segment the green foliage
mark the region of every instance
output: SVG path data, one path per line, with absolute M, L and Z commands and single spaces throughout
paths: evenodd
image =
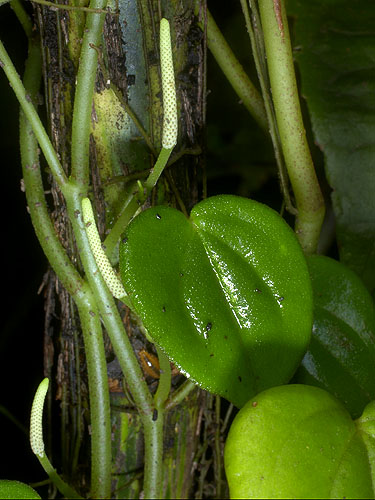
M 310 283 L 305 260 L 300 247 L 292 231 L 278 214 L 265 205 L 244 198 L 223 195 L 206 199 L 195 206 L 188 221 L 180 211 L 166 207 L 154 207 L 140 214 L 127 228 L 120 249 L 120 266 L 123 283 L 136 311 L 153 339 L 185 374 L 207 390 L 221 395 L 240 407 L 253 395 L 266 388 L 288 382 L 304 353 L 310 339 L 312 315 L 312 301 Z
M 375 414 L 373 405 L 367 408 L 362 418 L 357 422 L 353 422 L 349 414 L 333 396 L 319 388 L 301 385 L 288 385 L 267 390 L 250 400 L 236 417 L 231 427 L 225 449 L 225 463 L 231 498 L 374 498 L 372 479 L 372 467 L 369 463 L 369 458 L 373 458 L 375 447 L 372 430 Z
M 324 153 L 327 178 L 332 190 L 332 200 L 337 226 L 337 237 L 341 260 L 358 273 L 370 289 L 375 288 L 375 176 L 374 163 L 375 133 L 375 61 L 373 55 L 375 51 L 375 3 L 362 0 L 315 0 L 307 2 L 302 0 L 289 0 L 289 13 L 297 17 L 294 24 L 295 34 L 296 58 L 301 72 L 302 92 L 306 98 L 316 142 Z
M 310 256 L 307 260 L 312 281 L 314 301 L 314 318 L 312 339 L 309 348 L 295 377 L 297 382 L 319 386 L 326 389 L 342 401 L 353 417 L 358 417 L 366 405 L 375 398 L 375 315 L 373 301 L 368 291 L 355 273 L 339 262 L 324 256 Z
M 39 499 L 41 498 L 37 492 L 32 488 L 26 484 L 18 481 L 12 480 L 0 480 L 0 498 L 5 499 L 11 499 L 15 500 L 22 499 Z

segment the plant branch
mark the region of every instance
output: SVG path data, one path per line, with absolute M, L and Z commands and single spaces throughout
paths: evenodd
M 92 437 L 92 491 L 94 496 L 100 498 L 107 497 L 110 492 L 110 428 L 108 416 L 110 411 L 104 348 L 100 321 L 94 298 L 87 286 L 68 258 L 58 238 L 49 215 L 45 199 L 38 157 L 38 145 L 30 123 L 21 110 L 20 117 L 20 137 L 21 155 L 26 195 L 32 221 L 39 241 L 50 263 L 63 285 L 71 295 L 77 304 L 82 323 L 87 361 L 88 376 L 90 393 L 90 406 Z M 35 99 L 38 91 L 41 77 L 41 69 L 39 43 L 32 39 L 29 43 L 29 56 L 26 63 L 24 82 L 27 89 L 30 93 L 31 98 Z M 64 191 L 71 192 L 69 181 Z
M 268 124 L 263 101 L 261 96 L 245 72 L 242 66 L 237 59 L 219 29 L 209 11 L 207 9 L 207 43 L 209 48 L 224 74 L 243 103 L 255 120 L 264 131 L 268 132 Z M 195 12 L 197 16 L 199 14 L 200 2 L 196 0 Z M 203 20 L 198 23 L 203 31 L 204 29 L 204 22 Z
M 77 80 L 74 103 L 72 127 L 71 164 L 71 175 L 72 179 L 84 188 L 87 189 L 89 182 L 89 150 L 90 130 L 93 96 L 96 77 L 98 56 L 97 51 L 92 46 L 99 46 L 101 42 L 105 14 L 89 13 L 87 15 L 80 57 L 80 62 L 77 75 Z M 107 0 L 91 0 L 90 8 L 102 9 L 106 8 Z
M 29 121 L 43 153 L 55 179 L 61 190 L 63 191 L 68 181 L 57 155 L 36 111 L 30 97 L 26 92 L 21 80 L 1 41 L 0 42 L 0 65 L 3 69 L 12 87 L 24 113 L 26 117 Z
M 263 34 L 261 28 L 258 11 L 254 0 L 249 0 L 250 7 L 252 12 L 252 22 L 251 20 L 247 0 L 240 0 L 245 21 L 251 44 L 253 56 L 262 93 L 264 104 L 269 126 L 269 131 L 274 149 L 275 157 L 278 169 L 280 183 L 285 202 L 285 206 L 289 213 L 296 215 L 297 211 L 293 206 L 290 197 L 288 186 L 289 183 L 284 160 L 282 152 L 282 148 L 277 126 L 275 112 L 269 87 L 269 82 L 267 70 Z
M 324 215 L 324 200 L 317 179 L 307 141 L 301 113 L 292 55 L 287 19 L 283 0 L 260 0 L 259 5 L 267 58 L 267 62 L 278 127 L 285 161 L 289 176 L 294 192 L 298 212 L 295 230 L 302 247 L 307 255 L 316 252 L 319 237 Z
M 33 4 L 34 3 L 44 5 L 50 7 L 55 10 L 81 11 L 89 13 L 97 13 L 102 14 L 102 13 L 106 14 L 109 12 L 103 8 L 95 8 L 79 6 L 75 6 L 63 4 L 54 3 L 47 0 L 31 0 Z

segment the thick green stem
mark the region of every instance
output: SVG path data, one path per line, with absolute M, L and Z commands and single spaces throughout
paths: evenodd
M 96 76 L 98 57 L 97 51 L 94 47 L 101 45 L 103 26 L 106 14 L 88 13 L 82 43 L 75 95 L 72 126 L 72 136 L 71 157 L 72 165 L 71 174 L 73 179 L 82 186 L 88 187 L 89 182 L 89 148 L 90 130 L 93 96 Z M 108 0 L 91 0 L 90 4 L 90 8 L 97 9 L 105 9 Z
M 159 499 L 161 494 L 162 475 L 163 465 L 163 437 L 164 413 L 162 409 L 156 410 L 155 408 L 152 419 L 148 419 L 147 424 L 143 423 L 144 427 L 145 451 L 144 484 L 144 498 L 153 499 Z
M 243 103 L 253 117 L 264 131 L 268 132 L 268 123 L 264 107 L 263 100 L 261 96 L 245 72 L 242 66 L 233 53 L 208 10 L 207 11 L 207 43 L 209 48 L 224 74 Z M 195 11 L 198 15 L 201 2 L 197 1 Z M 200 25 L 204 31 L 204 13 Z
M 90 302 L 83 304 L 77 303 L 84 339 L 89 385 L 91 440 L 91 494 L 93 498 L 110 498 L 111 492 L 111 443 L 110 410 L 107 370 L 101 324 L 100 317 L 94 299 L 90 297 Z
M 316 252 L 319 237 L 325 211 L 323 197 L 317 179 L 307 141 L 301 113 L 292 55 L 287 19 L 283 0 L 259 0 L 259 6 L 265 44 L 270 81 L 277 122 L 285 161 L 295 197 L 298 213 L 296 221 L 296 232 L 302 247 L 307 255 Z
M 21 156 L 26 194 L 30 213 L 37 237 L 50 263 L 60 280 L 77 304 L 82 323 L 87 360 L 90 395 L 90 404 L 92 439 L 92 493 L 95 498 L 106 498 L 110 493 L 110 445 L 109 400 L 104 348 L 100 320 L 95 301 L 87 285 L 76 270 L 68 258 L 60 242 L 48 213 L 41 176 L 38 155 L 38 145 L 31 124 L 21 110 L 20 121 L 20 136 Z M 26 65 L 24 83 L 31 97 L 35 99 L 39 88 L 41 72 L 39 44 L 35 42 L 30 42 L 29 49 L 29 55 Z M 69 181 L 63 189 L 68 193 L 74 190 Z
M 297 211 L 292 205 L 290 198 L 287 172 L 282 152 L 282 148 L 277 126 L 275 112 L 270 92 L 265 53 L 264 42 L 263 36 L 260 24 L 259 14 L 254 0 L 249 0 L 252 13 L 252 22 L 248 6 L 248 0 L 240 0 L 251 44 L 253 56 L 263 97 L 264 104 L 269 126 L 269 131 L 274 149 L 275 157 L 278 168 L 280 183 L 284 198 L 286 209 L 291 213 L 296 215 Z

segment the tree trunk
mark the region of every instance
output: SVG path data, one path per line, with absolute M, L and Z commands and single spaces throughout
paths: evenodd
M 168 167 L 145 205 L 164 204 L 175 206 L 188 213 L 206 190 L 199 187 L 198 177 L 204 179 L 202 158 L 205 103 L 205 52 L 203 32 L 197 26 L 192 0 L 161 0 L 118 1 L 106 14 L 101 45 L 90 47 L 98 53 L 98 65 L 91 119 L 90 160 L 90 193 L 103 241 L 123 208 L 137 180 L 145 177 L 154 163 L 161 144 L 162 107 L 158 39 L 160 14 L 170 20 L 173 41 L 175 70 L 179 108 L 179 139 Z M 64 477 L 86 495 L 90 484 L 90 408 L 86 358 L 77 306 L 51 270 L 47 280 L 45 336 L 45 374 L 54 383 L 49 398 L 48 453 L 55 466 L 62 469 Z M 164 426 L 164 465 L 163 498 L 222 497 L 225 493 L 222 477 L 220 425 L 220 400 L 195 388 L 179 405 L 166 414 Z M 82 37 L 84 33 L 86 11 L 55 9 L 37 5 L 35 12 L 41 39 L 46 116 L 49 132 L 66 174 L 70 174 L 72 115 L 77 71 L 80 63 Z M 111 412 L 112 452 L 112 497 L 117 498 L 140 498 L 143 488 L 143 440 L 141 420 L 108 336 L 104 333 Z M 158 362 L 154 346 L 146 340 L 136 320 L 126 307 L 118 304 L 124 325 L 140 364 L 151 393 L 155 392 L 158 382 Z M 55 227 L 70 259 L 82 275 L 83 270 L 63 196 L 50 175 L 50 204 Z M 172 390 L 179 388 L 185 379 L 173 366 Z M 81 0 L 76 0 L 75 7 L 86 6 Z

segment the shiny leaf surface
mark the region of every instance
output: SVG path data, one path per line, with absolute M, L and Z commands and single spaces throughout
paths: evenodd
M 310 339 L 312 316 L 312 298 L 310 281 L 305 260 L 294 234 L 276 212 L 266 206 L 250 200 L 233 196 L 216 196 L 197 204 L 188 219 L 179 211 L 166 207 L 154 207 L 140 214 L 127 228 L 120 250 L 120 268 L 122 280 L 136 311 L 153 339 L 185 374 L 205 389 L 223 396 L 238 406 L 242 406 L 251 396 L 267 387 L 288 382 L 302 358 Z
M 251 400 L 240 410 L 232 424 L 225 447 L 225 466 L 231 498 L 374 498 L 371 463 L 375 451 L 373 435 L 375 411 L 374 405 L 369 405 L 361 419 L 354 423 L 349 414 L 337 399 L 320 388 L 301 385 L 287 385 L 272 388 L 261 393 Z
M 309 348 L 294 379 L 296 382 L 320 386 L 327 390 L 341 400 L 353 417 L 358 417 L 366 405 L 375 398 L 375 315 L 373 301 L 366 288 L 356 274 L 344 265 L 332 259 L 322 256 L 311 256 L 307 260 L 313 286 L 314 308 L 313 333 Z

